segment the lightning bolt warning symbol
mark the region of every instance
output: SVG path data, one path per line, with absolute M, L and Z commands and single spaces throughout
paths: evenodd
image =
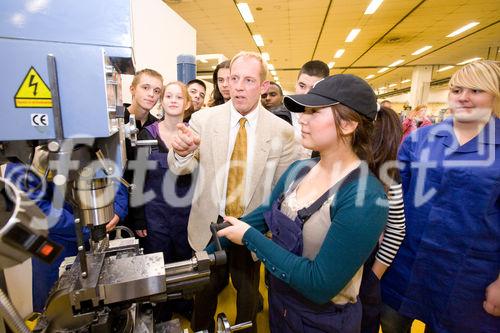
M 37 72 L 33 66 L 32 66 L 24 77 L 14 97 L 15 108 L 52 108 L 52 98 L 50 89 L 43 79 L 41 75 Z
M 35 75 L 32 74 L 30 77 L 29 83 L 29 87 L 34 87 L 33 95 L 36 96 L 37 94 L 38 82 L 33 82 L 35 78 Z

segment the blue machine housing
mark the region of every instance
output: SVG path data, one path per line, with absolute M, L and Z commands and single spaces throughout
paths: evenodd
M 0 141 L 55 139 L 56 134 L 53 108 L 19 108 L 15 106 L 15 96 L 31 67 L 33 67 L 52 92 L 53 97 L 55 87 L 51 87 L 47 62 L 47 55 L 52 54 L 56 60 L 62 122 L 63 138 L 89 138 L 108 137 L 117 131 L 114 116 L 115 106 L 121 104 L 120 88 L 115 79 L 118 75 L 112 75 L 112 70 L 130 74 L 134 74 L 131 25 L 131 12 L 130 1 L 118 0 L 91 0 L 82 2 L 78 1 L 56 0 L 33 1 L 4 0 L 0 1 L 0 47 L 1 53 L 0 70 L 2 77 L 0 84 Z M 33 126 L 32 121 L 33 114 L 46 114 L 48 126 Z

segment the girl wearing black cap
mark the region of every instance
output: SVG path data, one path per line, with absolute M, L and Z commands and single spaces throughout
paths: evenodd
M 284 174 L 274 188 L 270 200 L 240 220 L 230 217 L 224 218 L 232 225 L 218 232 L 237 244 L 243 244 L 256 254 L 271 273 L 269 293 L 271 332 L 359 332 L 361 321 L 361 305 L 358 298 L 363 266 L 375 245 L 387 219 L 387 204 L 383 185 L 367 170 L 371 160 L 370 135 L 377 108 L 374 93 L 366 82 L 352 75 L 334 75 L 318 83 L 308 94 L 285 97 L 285 104 L 290 111 L 303 113 L 300 119 L 304 147 L 320 152 L 320 158 L 294 162 Z M 262 233 L 272 231 L 273 239 L 267 239 Z

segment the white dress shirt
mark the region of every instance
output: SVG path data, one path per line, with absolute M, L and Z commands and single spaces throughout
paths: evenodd
M 250 199 L 249 196 L 249 183 L 253 168 L 253 160 L 255 148 L 256 136 L 256 130 L 259 111 L 258 104 L 256 108 L 244 116 L 247 120 L 245 126 L 247 137 L 247 157 L 245 175 L 244 200 L 245 208 Z M 230 126 L 228 147 L 232 147 L 228 151 L 224 173 L 224 179 L 223 193 L 221 193 L 219 211 L 220 216 L 225 216 L 225 211 L 227 187 L 227 181 L 229 170 L 231 157 L 234 147 L 238 131 L 240 127 L 239 122 L 243 116 L 236 110 L 231 101 L 230 118 Z M 192 155 L 191 153 L 185 157 L 182 157 L 174 153 L 177 166 L 181 166 L 186 163 Z
M 253 168 L 253 160 L 255 148 L 256 131 L 258 116 L 258 104 L 257 107 L 249 113 L 244 116 L 247 120 L 245 126 L 247 137 L 247 157 L 245 175 L 244 200 L 245 205 L 249 202 L 249 183 Z M 228 151 L 227 159 L 226 159 L 224 183 L 222 196 L 220 199 L 220 215 L 225 217 L 225 211 L 227 187 L 227 181 L 229 170 L 231 157 L 234 147 L 238 131 L 240 127 L 239 122 L 243 116 L 235 109 L 233 104 L 231 102 L 230 121 L 230 126 L 228 147 L 232 147 Z

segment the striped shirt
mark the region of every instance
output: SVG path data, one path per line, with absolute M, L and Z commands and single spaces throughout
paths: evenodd
M 390 266 L 405 236 L 405 223 L 404 206 L 402 192 L 402 185 L 399 183 L 390 186 L 388 194 L 389 210 L 387 223 L 384 232 L 382 241 L 376 255 L 376 259 L 387 266 Z

